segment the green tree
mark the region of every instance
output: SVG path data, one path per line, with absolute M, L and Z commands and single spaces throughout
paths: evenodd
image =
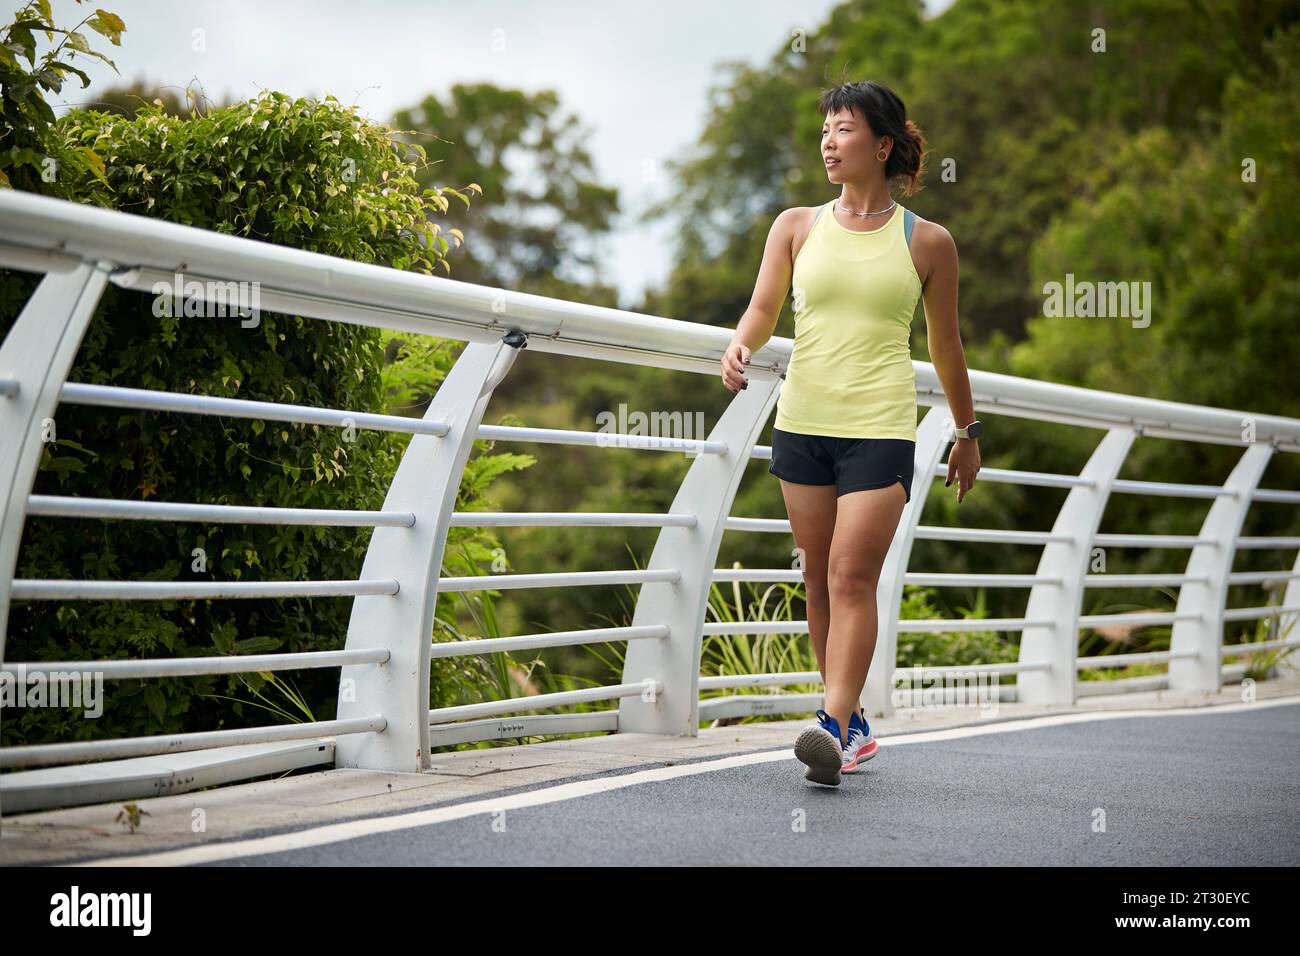
M 430 93 L 416 106 L 398 111 L 393 123 L 403 131 L 403 138 L 424 145 L 431 164 L 415 174 L 421 185 L 472 180 L 482 184 L 486 206 L 449 213 L 449 220 L 474 236 L 458 257 L 458 279 L 551 296 L 613 303 L 616 299 L 613 287 L 560 274 L 594 269 L 593 239 L 608 232 L 617 209 L 617 191 L 594 181 L 592 159 L 582 143 L 585 132 L 574 115 L 560 116 L 558 95 L 549 90 L 531 94 L 484 84 L 453 84 L 445 101 Z
M 70 73 L 81 79 L 83 89 L 90 83 L 87 75 L 72 63 L 79 57 L 103 60 L 116 70 L 114 62 L 91 48 L 82 27 L 86 27 L 109 38 L 117 46 L 126 27 L 117 15 L 99 9 L 68 31 L 54 25 L 49 0 L 33 0 L 18 11 L 13 21 L 6 26 L 0 45 L 0 186 L 39 192 L 47 191 L 44 187 L 58 171 L 101 174 L 103 159 L 83 144 L 65 144 L 47 134 L 56 118 L 43 93 L 59 93 Z M 51 43 L 57 33 L 63 38 L 37 60 L 37 38 L 33 33 L 43 33 Z

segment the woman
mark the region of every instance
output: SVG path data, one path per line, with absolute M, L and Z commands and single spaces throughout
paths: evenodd
M 916 439 L 916 391 L 909 346 L 910 325 L 918 298 L 923 295 L 930 355 L 959 430 L 948 459 L 947 487 L 956 477 L 958 503 L 970 491 L 980 467 L 978 432 L 957 317 L 958 258 L 954 240 L 943 226 L 920 219 L 891 199 L 889 184 L 899 180 L 907 197 L 916 190 L 923 168 L 925 140 L 894 90 L 873 81 L 841 85 L 822 93 L 818 110 L 825 118 L 820 146 L 829 182 L 841 186 L 839 197 L 821 206 L 787 209 L 777 216 L 769 233 L 753 296 L 722 359 L 722 382 L 733 393 L 745 388 L 744 365 L 771 338 L 793 277 L 796 342 L 778 399 L 770 472 L 778 476 L 802 566 L 810 637 L 825 686 L 825 707 L 796 741 L 795 754 L 807 766 L 806 779 L 832 786 L 876 752 L 876 743 L 859 702 L 875 647 L 877 631 L 876 587 L 883 562 L 911 491 Z

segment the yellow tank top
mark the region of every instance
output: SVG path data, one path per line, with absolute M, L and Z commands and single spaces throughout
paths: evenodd
M 821 207 L 795 261 L 792 276 L 795 323 L 794 349 L 778 397 L 775 427 L 784 431 L 840 437 L 916 439 L 917 397 L 909 344 L 910 326 L 922 287 L 905 238 L 905 208 L 899 205 L 885 225 L 868 232 L 854 232 L 836 221 L 832 201 Z

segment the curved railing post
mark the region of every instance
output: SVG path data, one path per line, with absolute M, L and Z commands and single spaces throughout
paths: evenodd
M 905 507 L 883 564 L 877 587 L 878 626 L 876 645 L 860 702 L 870 717 L 888 717 L 894 714 L 893 694 L 897 657 L 898 622 L 904 584 L 916 532 L 935 473 L 945 449 L 953 436 L 955 426 L 947 409 L 935 406 L 926 413 L 917 428 L 915 461 L 910 500 Z
M 781 378 L 761 374 L 751 368 L 748 387 L 735 395 L 707 440 L 726 444 L 725 454 L 700 453 L 688 471 L 675 496 L 670 513 L 695 513 L 695 527 L 663 527 L 658 537 L 647 568 L 680 570 L 680 583 L 656 582 L 642 584 L 631 625 L 667 624 L 670 636 L 662 640 L 628 642 L 622 683 L 663 682 L 662 696 L 644 695 L 620 699 L 618 731 L 694 736 L 698 734 L 699 676 L 703 628 L 717 555 L 738 486 L 751 459 L 752 451 L 775 404 Z
M 50 273 L 41 281 L 0 346 L 0 380 L 5 385 L 0 397 L 0 518 L 0 661 L 4 661 L 10 596 L 29 498 L 45 442 L 58 434 L 48 434 L 43 423 L 54 419 L 60 392 L 105 287 L 109 270 L 103 265 L 84 264 L 67 273 Z
M 1046 670 L 1021 671 L 1017 676 L 1016 702 L 1074 705 L 1076 693 L 1079 621 L 1093 542 L 1114 483 L 1138 432 L 1133 427 L 1115 427 L 1106 432 L 1079 475 L 1089 482 L 1071 487 L 1052 527 L 1053 535 L 1068 536 L 1069 540 L 1049 541 L 1043 548 L 1036 574 L 1044 579 L 1031 587 L 1024 618 L 1051 621 L 1047 624 L 1027 624 L 1022 631 L 1019 652 L 1020 663 L 1048 663 Z
M 354 601 L 345 648 L 385 648 L 391 653 L 387 663 L 344 666 L 341 670 L 337 717 L 343 719 L 381 713 L 388 723 L 384 732 L 342 736 L 336 741 L 336 766 L 414 772 L 429 767 L 429 685 L 433 619 L 445 543 L 466 462 L 493 389 L 514 362 L 523 338 L 514 333 L 497 343 L 469 342 L 436 393 L 423 420 L 447 425 L 445 436 L 414 435 L 405 451 L 384 502 L 383 510 L 414 513 L 416 522 L 410 527 L 377 527 L 372 535 L 361 574 L 361 579 L 397 579 L 400 591 L 395 595 L 360 596 Z
M 1300 551 L 1298 551 L 1279 603 L 1283 607 L 1300 607 Z M 1276 636 L 1283 639 L 1297 636 L 1296 629 L 1300 622 L 1300 612 L 1282 612 L 1277 619 Z M 1300 655 L 1293 650 L 1280 656 L 1277 665 L 1278 676 L 1289 678 L 1300 677 Z
M 1237 541 L 1255 490 L 1274 450 L 1272 442 L 1256 442 L 1247 448 L 1223 486 L 1235 494 L 1216 497 L 1201 526 L 1200 536 L 1212 540 L 1193 546 L 1186 570 L 1189 578 L 1180 589 L 1175 613 L 1197 615 L 1183 619 L 1175 619 L 1169 648 L 1174 655 L 1168 665 L 1168 686 L 1170 690 L 1195 690 L 1217 692 L 1222 685 L 1222 655 L 1224 620 L 1229 578 L 1234 560 Z M 1178 657 L 1181 652 L 1195 652 L 1195 657 Z

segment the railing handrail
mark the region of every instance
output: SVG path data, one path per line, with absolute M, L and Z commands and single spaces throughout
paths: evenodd
M 713 374 L 733 330 L 403 271 L 10 189 L 0 192 L 0 265 L 28 270 L 45 255 L 56 271 L 78 261 L 119 266 L 111 279 L 119 286 L 147 291 L 155 280 L 180 272 L 226 281 L 258 282 L 263 291 L 294 299 L 293 308 L 304 316 L 347 321 L 470 341 L 495 342 L 510 328 L 528 333 L 530 349 L 586 356 L 592 348 L 620 351 L 620 361 Z M 969 375 L 976 409 L 1016 416 L 1052 414 L 1081 424 L 1135 426 L 1152 435 L 1240 443 L 1244 417 L 1254 423 L 1256 441 L 1271 441 L 1289 451 L 1300 451 L 1300 419 L 1141 397 L 971 369 Z M 755 371 L 780 372 L 787 367 L 794 343 L 790 338 L 775 336 L 752 356 Z M 914 360 L 918 398 L 924 405 L 941 402 L 942 386 L 931 363 Z

